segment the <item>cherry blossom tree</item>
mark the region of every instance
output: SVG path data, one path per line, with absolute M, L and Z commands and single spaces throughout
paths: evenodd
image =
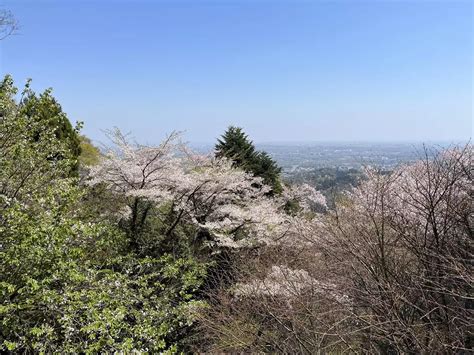
M 428 150 L 417 163 L 401 166 L 389 174 L 381 173 L 372 168 L 366 169 L 366 179 L 356 188 L 338 199 L 335 210 L 322 215 L 308 216 L 301 214 L 292 217 L 291 229 L 279 245 L 271 244 L 255 253 L 243 256 L 238 272 L 238 282 L 228 289 L 223 289 L 211 295 L 212 310 L 202 315 L 201 326 L 210 339 L 207 351 L 271 351 L 290 352 L 297 348 L 300 353 L 335 352 L 403 353 L 466 352 L 472 348 L 471 326 L 474 321 L 472 298 L 473 221 L 472 196 L 472 145 L 445 151 Z
M 234 167 L 230 160 L 209 155 L 200 155 L 193 152 L 181 142 L 179 133 L 173 133 L 156 147 L 146 146 L 130 142 L 118 129 L 108 133 L 113 143 L 99 164 L 91 168 L 89 184 L 106 184 L 112 192 L 125 195 L 129 200 L 126 214 L 130 217 L 132 234 L 137 232 L 145 220 L 151 204 L 169 204 L 175 216 L 165 234 L 171 234 L 178 224 L 182 222 L 192 224 L 200 231 L 204 230 L 211 235 L 211 242 L 221 246 L 233 248 L 262 244 L 271 244 L 283 239 L 291 229 L 294 221 L 282 208 L 289 199 L 296 200 L 300 203 L 303 211 L 308 211 L 309 202 L 325 206 L 324 196 L 306 184 L 301 187 L 288 187 L 283 195 L 274 198 L 267 195 L 271 188 L 263 183 L 263 179 Z M 140 210 L 140 202 L 145 202 L 145 207 Z
M 445 151 L 426 150 L 424 157 L 414 164 L 404 165 L 387 175 L 379 174 L 373 168 L 367 171 L 368 179 L 349 195 L 345 203 L 339 204 L 336 212 L 327 224 L 327 233 L 318 241 L 333 262 L 328 264 L 332 273 L 337 276 L 336 281 L 351 299 L 354 309 L 347 312 L 354 323 L 359 325 L 356 329 L 373 351 L 382 349 L 401 352 L 441 352 L 464 351 L 471 346 L 469 327 L 473 320 L 472 305 L 472 235 L 472 145 L 461 148 L 456 148 Z

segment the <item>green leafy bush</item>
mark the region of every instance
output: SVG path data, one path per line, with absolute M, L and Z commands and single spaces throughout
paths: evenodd
M 80 352 L 93 353 L 123 351 L 174 352 L 183 347 L 183 336 L 192 324 L 196 311 L 203 304 L 194 297 L 205 278 L 207 265 L 191 256 L 138 253 L 130 248 L 129 237 L 110 216 L 116 211 L 102 204 L 93 208 L 87 199 L 91 194 L 90 189 L 80 185 L 73 172 L 77 164 L 77 151 L 71 144 L 70 123 L 58 122 L 58 117 L 68 120 L 54 108 L 59 107 L 48 92 L 37 98 L 26 87 L 18 104 L 15 99 L 17 92 L 10 77 L 6 77 L 0 88 L 0 351 L 57 353 Z M 106 192 L 99 188 L 94 190 L 96 201 Z M 43 105 L 52 104 L 51 110 L 46 107 L 36 110 Z

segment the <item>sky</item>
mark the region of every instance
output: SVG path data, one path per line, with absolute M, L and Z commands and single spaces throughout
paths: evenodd
M 1 8 L 11 10 L 21 26 L 16 34 L 0 42 L 0 69 L 2 75 L 11 74 L 19 87 L 29 78 L 33 78 L 33 88 L 38 91 L 51 87 L 71 121 L 84 121 L 83 133 L 97 141 L 104 139 L 103 130 L 116 126 L 144 143 L 156 143 L 173 130 L 184 131 L 185 139 L 191 142 L 213 142 L 230 125 L 241 126 L 255 142 L 372 141 L 465 141 L 473 136 L 473 3 L 469 1 L 378 1 L 297 1 L 249 1 L 180 1 L 111 0 L 93 1 L 0 0 Z

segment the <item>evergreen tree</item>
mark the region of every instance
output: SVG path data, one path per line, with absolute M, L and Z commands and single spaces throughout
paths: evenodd
M 77 161 L 81 153 L 81 141 L 78 132 L 80 128 L 80 123 L 76 128 L 72 125 L 67 116 L 63 111 L 61 106 L 52 95 L 52 89 L 48 89 L 38 95 L 30 88 L 30 83 L 28 82 L 22 94 L 22 97 L 18 105 L 19 112 L 33 122 L 37 122 L 47 126 L 53 128 L 57 139 L 64 143 L 72 155 L 72 158 Z M 72 166 L 71 175 L 77 175 L 78 169 L 78 161 Z M 5 81 L 11 80 L 11 77 L 6 77 Z M 56 158 L 65 158 L 58 155 Z
M 178 353 L 195 318 L 194 314 L 204 305 L 195 296 L 205 279 L 207 264 L 189 254 L 151 253 L 152 247 L 141 248 L 139 253 L 131 248 L 129 239 L 117 223 L 116 205 L 120 206 L 120 195 L 95 195 L 98 202 L 93 206 L 86 200 L 91 191 L 71 175 L 71 167 L 77 164 L 77 157 L 70 149 L 68 135 L 61 135 L 61 129 L 69 130 L 66 120 L 58 125 L 65 116 L 53 108 L 60 106 L 48 98 L 29 97 L 28 108 L 24 106 L 29 87 L 23 91 L 21 101 L 14 100 L 18 92 L 9 76 L 0 85 L 0 353 L 161 353 Z M 115 202 L 108 205 L 103 200 Z
M 264 179 L 264 183 L 272 187 L 272 193 L 279 194 L 282 190 L 280 178 L 281 169 L 273 159 L 265 152 L 257 152 L 253 143 L 244 132 L 242 128 L 230 126 L 218 141 L 215 147 L 216 157 L 225 157 L 232 160 L 236 167 L 240 167 L 244 170 Z
M 280 179 L 281 169 L 273 159 L 265 152 L 257 152 L 254 163 L 251 170 L 254 174 L 254 175 L 262 177 L 264 180 L 265 184 L 272 186 L 272 192 L 278 194 L 282 192 L 282 187 Z
M 217 157 L 225 157 L 232 160 L 236 166 L 243 168 L 245 170 L 251 170 L 257 159 L 257 153 L 252 141 L 249 140 L 248 136 L 244 133 L 242 129 L 238 127 L 230 126 L 221 138 L 222 139 L 218 139 L 218 143 L 215 147 Z

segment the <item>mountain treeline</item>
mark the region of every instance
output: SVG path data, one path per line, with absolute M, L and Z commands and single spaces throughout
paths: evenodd
M 235 353 L 467 353 L 473 348 L 473 262 L 472 145 L 439 151 L 429 148 L 417 163 L 401 166 L 390 173 L 367 169 L 357 185 L 335 195 L 329 210 L 325 196 L 307 183 L 291 184 L 282 180 L 279 166 L 266 153 L 258 151 L 241 128 L 230 127 L 217 142 L 214 154 L 204 156 L 192 151 L 175 132 L 157 146 L 136 144 L 116 128 L 108 132 L 109 149 L 98 150 L 89 139 L 80 135 L 81 123 L 73 126 L 50 90 L 37 94 L 27 84 L 20 93 L 8 75 L 0 85 L 0 351 L 18 353 L 100 353 L 105 352 L 188 353 L 192 352 Z

